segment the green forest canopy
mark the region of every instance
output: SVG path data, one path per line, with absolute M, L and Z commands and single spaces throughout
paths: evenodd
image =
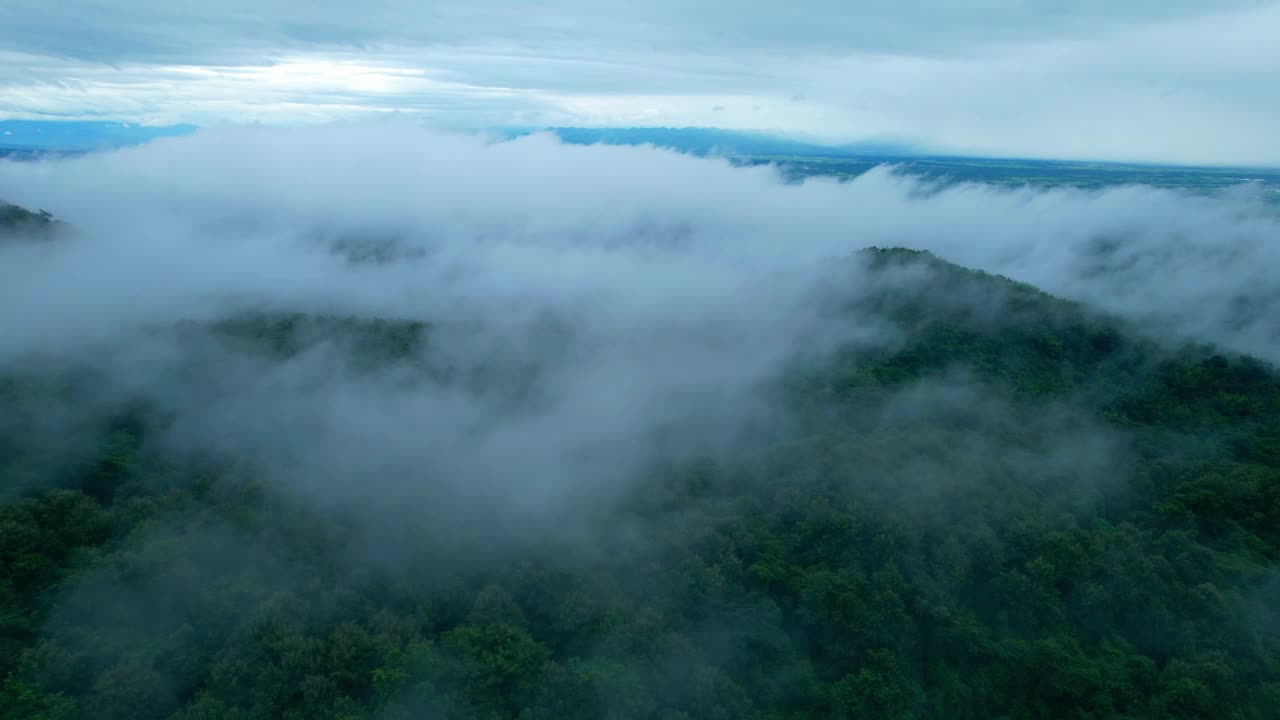
M 991 718 L 1272 718 L 1280 704 L 1280 584 L 1280 378 L 1263 362 L 1199 347 L 1164 348 L 1104 317 L 1018 284 L 907 250 L 868 250 L 861 257 L 876 270 L 924 266 L 935 278 L 920 289 L 885 290 L 846 311 L 889 318 L 906 330 L 904 344 L 876 351 L 847 350 L 820 367 L 797 369 L 785 384 L 785 403 L 800 419 L 798 431 L 739 458 L 697 458 L 653 469 L 597 523 L 606 552 L 566 556 L 535 545 L 450 564 L 430 530 L 408 525 L 387 530 L 395 556 L 382 562 L 349 552 L 359 527 L 343 515 L 295 502 L 239 466 L 167 453 L 148 438 L 164 421 L 144 407 L 122 407 L 86 432 L 88 452 L 69 461 L 68 441 L 39 420 L 56 408 L 75 408 L 85 380 L 15 367 L 0 383 L 0 475 L 9 491 L 0 509 L 0 718 L 299 718 Z M 430 354 L 431 326 L 415 322 L 301 315 L 252 315 L 217 322 L 208 332 L 246 351 L 286 357 L 318 338 L 344 338 L 366 367 Z M 1000 298 L 997 316 L 979 316 L 952 301 L 959 294 Z M 914 391 L 958 387 L 946 403 L 913 404 Z

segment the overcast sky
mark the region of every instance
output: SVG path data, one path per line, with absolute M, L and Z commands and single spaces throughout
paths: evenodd
M 447 128 L 502 125 L 697 126 L 770 130 L 827 141 L 900 140 L 948 152 L 1229 164 L 1280 164 L 1280 0 L 839 0 L 796 3 L 656 0 L 411 2 L 390 0 L 5 0 L 0 32 L 0 118 L 94 118 L 158 124 L 311 123 L 399 111 Z

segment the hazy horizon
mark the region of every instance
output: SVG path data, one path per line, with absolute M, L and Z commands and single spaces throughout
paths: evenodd
M 930 158 L 982 161 L 1023 161 L 1085 166 L 1092 165 L 1255 171 L 1270 173 L 1280 170 L 1280 164 L 1179 163 L 1164 161 L 1128 161 L 1118 159 L 934 152 L 928 147 L 885 141 L 851 141 L 834 145 L 809 137 L 749 128 L 731 129 L 708 126 L 667 127 L 663 126 L 501 126 L 451 129 L 443 132 L 477 135 L 503 141 L 531 134 L 548 133 L 570 144 L 645 145 L 697 154 L 750 157 L 805 158 L 869 158 L 892 162 L 899 159 Z M 0 120 L 0 151 L 72 153 L 114 150 L 141 145 L 160 138 L 185 136 L 201 131 L 238 127 L 234 123 L 204 127 L 190 124 L 154 125 L 106 120 Z M 337 129 L 357 130 L 373 127 L 368 121 L 323 123 Z M 383 122 L 398 122 L 396 117 L 387 117 Z M 263 127 L 258 122 L 239 127 Z M 720 144 L 708 143 L 719 138 Z

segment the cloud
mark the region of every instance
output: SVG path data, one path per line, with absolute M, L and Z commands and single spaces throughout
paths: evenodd
M 456 528 L 468 515 L 445 512 L 458 504 L 502 499 L 500 512 L 546 519 L 545 508 L 590 510 L 658 456 L 721 455 L 785 421 L 769 390 L 796 365 L 819 361 L 837 347 L 893 344 L 901 335 L 879 319 L 836 311 L 883 282 L 843 259 L 864 246 L 910 246 L 1025 281 L 1119 314 L 1155 337 L 1208 340 L 1280 362 L 1280 339 L 1273 322 L 1280 300 L 1271 268 L 1280 260 L 1276 209 L 1243 192 L 1208 198 L 1142 187 L 1101 190 L 1005 190 L 973 184 L 939 190 L 883 167 L 844 184 L 822 179 L 791 185 L 769 167 L 746 168 L 646 148 L 566 145 L 542 134 L 505 142 L 431 132 L 403 121 L 292 129 L 227 128 L 74 159 L 0 163 L 0 198 L 49 210 L 74 225 L 76 234 L 58 243 L 10 243 L 0 249 L 0 367 L 94 365 L 118 383 L 102 400 L 138 395 L 174 413 L 169 441 L 189 451 L 242 454 L 305 496 L 342 506 L 396 505 L 423 498 L 458 532 L 492 532 L 492 526 Z M 244 353 L 212 334 L 177 343 L 174 327 L 184 321 L 210 322 L 246 311 L 392 317 L 428 322 L 427 352 L 371 373 L 354 368 L 340 337 L 328 332 L 287 362 Z M 363 244 L 387 260 L 354 262 L 349 248 Z
M 509 513 L 530 512 L 622 486 L 658 445 L 678 453 L 717 452 L 756 423 L 770 423 L 767 399 L 756 392 L 794 357 L 857 338 L 860 327 L 834 328 L 810 312 L 812 277 L 798 266 L 767 268 L 700 238 L 703 209 L 656 182 L 673 169 L 691 180 L 783 184 L 769 169 L 725 176 L 728 166 L 637 148 L 570 148 L 543 136 L 489 146 L 483 138 L 427 134 L 407 123 L 296 131 L 230 130 L 62 163 L 5 164 L 0 194 L 24 203 L 44 195 L 79 231 L 64 244 L 17 244 L 5 250 L 5 322 L 14 324 L 0 357 L 21 368 L 38 356 L 51 366 L 78 365 L 86 358 L 120 383 L 101 404 L 136 395 L 175 412 L 171 442 L 190 451 L 241 455 L 306 497 L 348 503 L 382 486 L 372 502 L 395 503 L 409 495 L 445 507 L 500 495 Z M 432 323 L 430 356 L 438 373 L 478 373 L 491 380 L 478 389 L 415 373 L 412 365 L 371 376 L 346 371 L 342 352 L 324 343 L 282 364 L 244 356 L 215 342 L 181 344 L 163 329 L 185 320 L 213 321 L 238 311 L 271 311 L 407 318 Z M 395 237 L 406 259 L 388 264 L 354 264 L 333 243 Z M 54 185 L 77 174 L 75 167 L 117 187 L 101 193 Z M 766 277 L 775 290 L 765 302 L 741 302 Z M 620 163 L 636 172 L 606 180 Z
M 118 279 L 138 274 L 127 286 L 200 298 L 234 290 L 274 295 L 330 295 L 328 255 L 309 254 L 305 233 L 322 229 L 403 234 L 462 259 L 493 253 L 477 270 L 492 271 L 519 258 L 501 253 L 597 253 L 607 264 L 629 259 L 658 262 L 679 249 L 681 261 L 697 260 L 737 284 L 733 271 L 796 271 L 870 245 L 903 245 L 936 251 L 947 259 L 1005 274 L 1136 318 L 1182 316 L 1174 328 L 1277 359 L 1280 349 L 1215 327 L 1239 296 L 1264 296 L 1274 288 L 1265 270 L 1276 257 L 1274 208 L 1251 198 L 1249 190 L 1214 198 L 1137 186 L 1096 191 L 1015 189 L 963 184 L 939 192 L 884 167 L 845 184 L 816 178 L 802 186 L 785 186 L 769 168 L 735 169 L 726 164 L 637 148 L 564 146 L 543 135 L 495 145 L 480 137 L 440 134 L 396 120 L 290 130 L 224 129 L 122 151 L 57 162 L 0 165 L 0 197 L 52 211 L 91 233 L 79 253 L 29 259 L 87 273 L 114 254 L 122 276 L 108 275 L 83 290 L 102 294 L 89 307 L 106 310 L 116 300 L 139 317 L 170 312 L 168 305 L 138 303 L 122 294 Z M 353 272 L 348 297 L 389 309 L 426 293 L 409 270 L 393 266 L 377 282 Z M 8 291 L 50 292 L 48 313 L 68 305 L 61 322 L 76 323 L 81 298 L 58 300 L 43 276 L 10 269 Z M 524 272 L 530 280 L 563 287 L 561 273 L 578 272 L 580 282 L 611 284 L 594 267 L 550 264 L 545 276 L 532 264 Z M 233 221 L 245 223 L 243 232 L 206 238 L 207 230 Z M 269 263 L 255 258 L 270 250 L 296 262 Z M 11 303 L 12 327 L 27 325 Z M 605 265 L 624 278 L 630 267 Z M 657 265 L 676 273 L 687 265 Z
M 440 126 L 619 124 L 701 125 L 807 133 L 845 142 L 890 133 L 942 150 L 998 154 L 1253 164 L 1280 163 L 1269 121 L 1280 109 L 1268 81 L 1280 64 L 1273 37 L 1280 31 L 1280 5 L 1274 2 L 1042 3 L 995 0 L 957 7 L 934 0 L 874 4 L 818 3 L 800 13 L 772 5 L 636 3 L 432 3 L 411 8 L 384 0 L 355 6 L 288 1 L 223 3 L 77 0 L 55 6 L 36 0 L 17 0 L 0 32 L 1 116 L 95 115 L 150 122 L 321 122 L 393 110 L 422 114 Z
M 1102 30 L 1194 18 L 1230 10 L 1258 7 L 1255 1 L 1192 0 L 1130 3 L 1122 7 L 1098 0 L 1061 5 L 999 0 L 971 4 L 962 9 L 938 0 L 864 4 L 856 10 L 844 3 L 822 0 L 797 13 L 768 3 L 740 4 L 717 0 L 692 6 L 667 0 L 639 5 L 615 0 L 591 4 L 507 0 L 470 3 L 444 2 L 412 7 L 390 0 L 374 0 L 359 7 L 283 0 L 256 2 L 240 0 L 211 4 L 188 0 L 161 2 L 154 0 L 70 0 L 54 9 L 38 0 L 16 0 L 5 43 L 28 52 L 121 62 L 169 62 L 194 58 L 215 63 L 259 60 L 263 52 L 320 47 L 455 46 L 554 49 L 589 56 L 598 48 L 684 50 L 704 41 L 715 51 L 754 52 L 790 51 L 799 47 L 818 52 L 838 52 L 854 47 L 874 52 L 937 56 L 968 52 L 979 45 L 1078 36 Z M 83 21 L 71 26 L 69 17 Z

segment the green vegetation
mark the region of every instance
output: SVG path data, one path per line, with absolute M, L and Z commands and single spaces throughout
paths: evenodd
M 19 206 L 5 203 L 0 200 L 0 241 L 17 236 L 45 238 L 61 224 L 46 211 L 32 212 Z
M 1280 584 L 1280 378 L 1264 363 L 1203 348 L 1163 349 L 1104 317 L 1002 278 L 956 268 L 925 253 L 874 249 L 863 256 L 877 274 L 927 273 L 928 282 L 888 283 L 844 309 L 851 318 L 878 317 L 901 329 L 901 341 L 873 350 L 851 348 L 818 366 L 797 367 L 782 391 L 799 427 L 767 448 L 730 459 L 704 457 L 653 470 L 587 526 L 597 552 L 568 553 L 536 542 L 454 562 L 428 529 L 405 522 L 371 532 L 358 518 L 298 501 L 235 465 L 167 455 L 149 437 L 164 423 L 139 407 L 110 408 L 91 422 L 74 411 L 88 379 L 18 372 L 0 382 L 0 476 L 7 488 L 28 488 L 0 508 L 0 718 L 234 718 L 806 718 L 1219 718 L 1263 720 L 1280 708 Z M 351 348 L 364 372 L 395 359 L 429 355 L 429 328 L 421 323 L 266 315 L 237 317 L 214 327 L 229 346 L 267 358 L 291 356 L 320 340 Z

